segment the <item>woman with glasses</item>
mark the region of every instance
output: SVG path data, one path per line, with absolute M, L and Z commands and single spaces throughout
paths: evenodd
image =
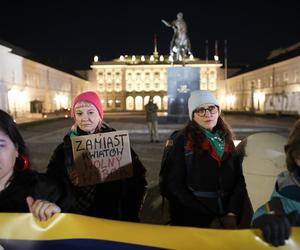
M 164 161 L 164 169 L 161 169 L 160 188 L 164 190 L 164 196 L 169 200 L 171 221 L 172 225 L 212 228 L 218 228 L 233 229 L 237 228 L 241 220 L 243 202 L 248 197 L 240 159 L 237 155 L 233 141 L 233 136 L 228 126 L 220 115 L 221 111 L 220 105 L 211 92 L 204 90 L 198 90 L 191 93 L 188 103 L 189 116 L 190 120 L 184 128 L 176 133 L 176 136 L 168 140 L 166 146 L 168 153 Z

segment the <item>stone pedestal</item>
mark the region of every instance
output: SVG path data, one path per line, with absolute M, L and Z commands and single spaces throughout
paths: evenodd
M 190 92 L 194 90 L 198 90 L 200 87 L 200 69 L 197 67 L 172 67 L 167 69 L 167 77 L 168 91 L 167 89 L 168 97 L 168 120 L 171 122 L 183 122 L 184 120 L 188 121 L 188 99 L 190 96 Z

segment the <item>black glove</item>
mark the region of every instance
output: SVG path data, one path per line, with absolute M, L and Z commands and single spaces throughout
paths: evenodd
M 237 229 L 237 217 L 234 215 L 226 215 L 221 218 L 221 221 L 223 225 L 224 230 L 225 229 Z
M 211 223 L 209 227 L 211 228 L 218 229 L 237 229 L 237 220 L 236 216 L 232 215 L 226 215 L 220 218 L 215 218 Z
M 255 219 L 252 224 L 252 227 L 261 229 L 263 233 L 263 237 L 265 241 L 273 245 L 274 246 L 279 246 L 284 245 L 285 242 L 290 236 L 291 227 L 297 222 L 299 215 L 297 212 L 298 211 L 294 211 L 287 215 L 265 214 Z

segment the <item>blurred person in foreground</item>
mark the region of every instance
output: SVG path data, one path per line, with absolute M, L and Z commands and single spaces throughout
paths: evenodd
M 30 162 L 27 148 L 21 135 L 17 128 L 16 124 L 11 116 L 2 110 L 0 110 L 0 212 L 32 212 L 33 215 L 40 220 L 46 220 L 53 216 L 53 215 L 62 211 L 67 212 L 72 206 L 72 201 L 63 185 L 59 185 L 55 180 L 51 180 L 43 174 L 38 173 L 30 169 Z
M 289 239 L 291 232 L 291 226 L 300 226 L 300 151 L 300 119 L 295 124 L 289 136 L 287 144 L 285 147 L 287 170 L 279 174 L 277 178 L 273 192 L 269 201 L 258 209 L 253 215 L 252 224 L 252 228 L 260 228 L 263 233 L 263 239 L 267 242 L 274 246 L 280 246 L 285 244 L 285 240 Z

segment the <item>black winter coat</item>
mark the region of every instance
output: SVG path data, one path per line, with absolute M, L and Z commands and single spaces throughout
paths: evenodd
M 230 212 L 240 216 L 243 202 L 247 194 L 245 182 L 242 170 L 241 162 L 235 152 L 230 152 L 227 158 L 223 159 L 219 162 L 214 158 L 208 150 L 204 150 L 201 155 L 197 155 L 193 154 L 190 166 L 187 166 L 185 154 L 185 137 L 183 133 L 179 132 L 170 151 L 167 159 L 166 168 L 162 176 L 164 180 L 166 192 L 166 197 L 169 201 L 172 224 L 177 225 L 203 227 L 208 227 L 214 218 L 221 217 Z M 210 193 L 216 193 L 221 200 L 223 211 L 220 208 L 220 204 L 217 197 L 196 197 L 195 192 Z
M 60 207 L 63 212 L 68 212 L 72 206 L 72 199 L 67 194 L 66 190 L 61 186 L 53 180 L 50 179 L 43 174 L 41 174 L 28 170 L 23 172 L 15 172 L 13 179 L 9 185 L 9 186 L 0 192 L 0 212 L 29 212 L 28 206 L 26 202 L 26 197 L 31 196 L 35 199 L 39 199 L 46 200 L 52 202 L 56 204 Z
M 70 186 L 77 202 L 87 197 L 85 196 L 91 196 L 90 201 L 86 203 L 86 208 L 82 209 L 77 206 L 74 209 L 75 213 L 102 218 L 126 221 L 131 221 L 135 222 L 139 221 L 139 213 L 143 200 L 147 183 L 145 177 L 146 170 L 138 158 L 135 152 L 131 150 L 133 170 L 133 176 L 129 178 L 102 183 L 90 186 L 93 191 L 85 191 L 87 187 L 82 187 L 74 186 L 71 182 L 68 173 L 68 167 L 73 166 L 73 158 L 70 134 L 67 134 L 64 138 L 64 142 L 56 148 L 48 165 L 47 174 L 59 180 L 66 185 Z M 115 131 L 114 129 L 107 127 L 102 127 L 100 133 Z M 78 129 L 79 135 L 86 135 L 86 133 Z

